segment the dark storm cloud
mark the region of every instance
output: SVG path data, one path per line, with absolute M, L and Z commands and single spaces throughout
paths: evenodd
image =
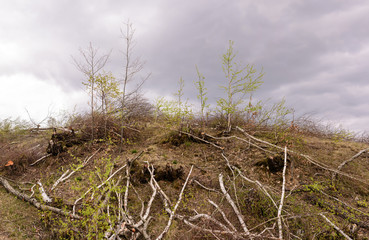
M 273 99 L 278 100 L 285 96 L 288 104 L 296 109 L 297 113 L 315 112 L 317 115 L 340 121 L 355 130 L 368 130 L 366 123 L 369 117 L 367 99 L 369 88 L 368 74 L 369 48 L 369 4 L 365 1 L 342 1 L 338 0 L 316 1 L 294 1 L 290 0 L 278 1 L 170 1 L 166 0 L 156 1 L 74 1 L 70 0 L 52 1 L 10 1 L 2 5 L 0 11 L 2 18 L 0 25 L 2 36 L 0 40 L 0 76 L 9 76 L 21 73 L 27 73 L 42 81 L 60 86 L 65 93 L 81 90 L 83 77 L 74 67 L 70 55 L 78 57 L 80 47 L 85 48 L 91 41 L 103 53 L 113 50 L 107 69 L 112 71 L 118 78 L 122 76 L 123 57 L 122 52 L 124 45 L 120 30 L 129 18 L 136 28 L 136 55 L 147 61 L 145 71 L 152 72 L 152 76 L 145 86 L 145 91 L 152 96 L 165 95 L 169 96 L 176 91 L 178 79 L 182 76 L 186 83 L 186 96 L 191 100 L 196 100 L 196 92 L 192 82 L 196 79 L 195 64 L 205 76 L 211 102 L 215 102 L 222 92 L 218 87 L 224 79 L 221 66 L 221 55 L 225 52 L 229 40 L 233 40 L 238 54 L 238 60 L 245 64 L 255 64 L 258 69 L 265 69 L 264 85 L 254 95 L 259 99 Z

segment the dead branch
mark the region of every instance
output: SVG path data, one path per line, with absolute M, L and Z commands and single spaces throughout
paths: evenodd
M 52 200 L 46 193 L 40 180 L 39 179 L 37 183 L 39 186 L 39 190 L 41 194 L 42 198 L 44 202 L 48 203 L 52 202 Z
M 280 203 L 278 210 L 278 216 L 277 214 L 278 220 L 279 238 L 282 239 L 283 239 L 283 232 L 282 225 L 281 216 L 283 205 L 284 200 L 285 192 L 286 179 L 285 176 L 287 164 L 287 147 L 285 147 L 284 167 L 283 170 L 283 178 L 282 189 Z
M 25 111 L 26 111 L 30 121 L 31 121 L 31 123 L 37 128 L 35 129 L 39 129 L 41 124 L 46 120 L 51 117 L 52 114 L 50 108 L 51 107 L 49 104 L 47 116 L 42 120 L 38 122 L 35 121 L 31 116 L 28 110 L 25 107 Z
M 38 209 L 46 211 L 51 211 L 58 214 L 68 217 L 74 218 L 77 219 L 81 219 L 82 217 L 73 213 L 72 212 L 53 207 L 39 203 L 36 199 L 31 197 L 16 190 L 9 184 L 7 180 L 0 176 L 0 181 L 6 190 L 18 197 L 19 199 L 24 200 L 30 203 L 36 207 Z
M 353 210 L 358 212 L 364 215 L 369 216 L 369 214 L 362 211 L 354 207 L 353 207 L 345 202 L 335 197 L 330 195 L 319 189 L 315 189 L 324 195 L 335 200 L 336 201 L 344 205 L 349 208 L 353 209 Z
M 369 151 L 369 148 L 365 149 L 364 149 L 360 151 L 352 157 L 349 159 L 344 161 L 338 166 L 337 170 L 340 171 L 343 167 L 343 166 L 357 158 L 362 154 Z M 333 173 L 332 178 L 333 182 L 335 179 L 337 174 L 335 173 Z
M 185 132 L 181 131 L 177 131 L 183 134 L 185 134 L 195 139 L 211 145 L 218 149 L 223 150 L 224 150 L 224 147 L 219 146 L 215 144 L 204 139 L 198 137 L 192 134 Z
M 51 153 L 49 154 L 48 154 L 40 158 L 31 164 L 29 165 L 32 166 L 44 159 L 52 155 Z
M 343 236 L 347 239 L 350 240 L 352 240 L 352 238 L 351 238 L 347 235 L 339 228 L 332 222 L 322 213 L 318 214 L 323 217 L 322 218 L 336 230 Z
M 185 189 L 187 185 L 188 181 L 193 169 L 193 165 L 192 165 L 188 175 L 180 193 L 176 204 L 171 212 L 169 219 L 165 228 L 161 234 L 156 238 L 156 240 L 160 240 L 161 239 L 165 236 L 169 229 L 172 223 L 172 221 L 175 215 L 177 209 L 182 199 L 182 196 Z
M 98 186 L 95 188 L 97 189 L 101 188 L 103 186 L 115 175 L 124 168 L 126 167 L 126 163 L 125 165 L 116 170 L 115 172 L 108 177 L 108 179 L 107 179 L 102 183 Z M 75 212 L 75 208 L 77 203 L 81 200 L 92 190 L 93 190 L 93 188 L 89 188 L 80 198 L 76 199 L 73 205 L 73 215 Z
M 234 226 L 229 220 L 226 216 L 223 210 L 214 202 L 209 199 L 208 198 L 208 202 L 216 208 L 222 216 L 224 220 L 232 229 L 232 231 L 237 232 L 237 230 Z
M 313 159 L 309 156 L 304 154 L 299 153 L 295 151 L 289 150 L 289 154 L 290 153 L 300 156 L 304 158 L 311 163 L 316 166 L 325 170 L 344 176 L 357 181 L 366 185 L 369 185 L 369 183 L 360 179 L 357 177 L 351 175 L 332 168 L 329 166 L 323 163 L 317 161 Z M 282 150 L 284 150 L 285 149 L 281 147 L 273 144 L 266 141 L 261 140 L 257 138 L 256 138 L 249 134 L 241 128 L 237 126 L 236 129 L 237 129 L 243 133 L 248 137 L 258 142 L 260 142 L 275 148 Z
M 241 214 L 234 202 L 226 190 L 224 186 L 223 177 L 223 175 L 221 174 L 219 174 L 219 182 L 221 190 L 226 198 L 228 202 L 232 207 L 243 229 L 246 234 L 250 234 L 245 223 Z
M 142 131 L 139 130 L 126 125 L 123 125 L 124 128 L 127 128 L 133 131 L 141 133 L 140 132 Z
M 107 179 L 96 188 L 99 188 L 104 185 L 115 175 L 120 171 L 128 165 L 126 163 L 125 165 L 118 169 L 112 174 L 107 178 L 109 179 Z M 143 153 L 143 151 L 142 151 L 133 159 L 128 161 L 132 162 L 136 160 L 141 157 L 141 156 Z
M 58 184 L 66 180 L 72 176 L 75 172 L 85 167 L 92 157 L 96 155 L 101 148 L 100 148 L 96 151 L 89 157 L 80 165 L 74 170 L 73 170 L 69 173 L 70 170 L 69 169 L 65 172 L 62 175 L 53 185 L 51 189 L 52 192 L 55 188 L 56 188 Z M 69 175 L 66 174 L 70 173 L 69 174 Z
M 209 188 L 205 186 L 198 181 L 196 180 L 192 180 L 201 187 L 208 191 L 216 192 L 217 193 L 221 193 L 219 191 L 211 188 Z
M 214 237 L 214 234 L 225 235 L 238 239 L 244 239 L 248 238 L 252 239 L 254 237 L 258 237 L 260 238 L 261 236 L 257 234 L 247 234 L 243 232 L 228 231 L 224 230 L 210 229 L 203 226 L 199 226 L 191 222 L 192 220 L 200 218 L 196 216 L 189 218 L 176 214 L 176 218 L 180 220 L 184 223 L 192 228 L 202 232 L 206 232 L 212 234 Z M 279 238 L 266 236 L 262 236 L 264 240 L 265 239 L 268 239 L 279 240 Z M 214 218 L 210 217 L 213 218 L 209 221 L 216 222 L 218 221 L 214 221 Z M 202 215 L 203 218 L 206 215 Z
M 337 170 L 339 170 L 340 171 L 344 165 L 352 161 L 358 157 L 362 154 L 368 151 L 369 151 L 369 148 L 362 150 L 355 155 L 349 159 L 343 162 L 338 166 Z
M 227 157 L 222 153 L 222 157 L 226 160 L 227 165 L 233 173 L 233 170 L 236 170 L 238 173 L 240 177 L 249 182 L 257 185 L 260 190 L 261 188 L 261 190 L 265 195 L 269 197 L 269 198 L 277 209 L 278 209 L 276 202 L 274 200 L 265 188 L 260 182 L 256 180 L 252 180 L 246 177 L 241 171 L 241 170 L 234 166 L 230 164 L 230 163 Z
M 185 189 L 189 181 L 189 179 L 193 169 L 193 166 L 192 166 L 184 184 L 180 193 L 177 201 L 172 211 L 170 207 L 170 202 L 166 199 L 170 199 L 166 195 L 162 190 L 157 182 L 154 177 L 154 173 L 155 169 L 151 164 L 147 163 L 147 168 L 150 174 L 150 179 L 149 184 L 153 191 L 145 209 L 145 205 L 143 200 L 139 196 L 136 190 L 132 187 L 141 202 L 140 221 L 135 221 L 132 216 L 129 215 L 128 210 L 128 204 L 126 209 L 124 209 L 124 203 L 125 199 L 121 200 L 121 194 L 116 193 L 118 197 L 118 205 L 124 210 L 118 214 L 122 214 L 123 220 L 119 221 L 118 225 L 115 227 L 116 231 L 110 236 L 109 236 L 112 230 L 108 230 L 105 234 L 106 238 L 111 239 L 120 239 L 119 236 L 123 234 L 129 233 L 131 237 L 130 239 L 136 239 L 140 236 L 148 240 L 152 238 L 147 232 L 148 227 L 149 223 L 152 218 L 150 215 L 152 205 L 156 197 L 158 192 L 159 192 L 163 200 L 165 208 L 170 215 L 166 226 L 159 236 L 155 239 L 162 239 L 166 234 L 168 232 L 173 220 L 176 216 L 176 211 L 180 203 Z M 129 180 L 128 180 L 128 184 L 131 184 Z M 126 164 L 129 165 L 129 162 Z M 129 177 L 126 179 L 130 179 Z
M 250 139 L 248 140 L 232 135 L 234 136 L 222 137 L 217 137 L 207 134 L 205 134 L 205 136 L 218 140 L 224 140 L 231 139 L 233 138 L 238 140 L 241 141 L 248 143 L 248 144 L 261 150 L 270 154 L 278 154 L 275 152 L 273 152 L 263 148 L 259 146 L 258 145 L 251 142 Z

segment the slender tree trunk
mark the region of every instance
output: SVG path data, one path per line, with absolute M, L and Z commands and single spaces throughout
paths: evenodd
M 93 142 L 94 138 L 94 76 L 92 76 L 92 81 L 91 86 L 92 84 L 91 93 L 91 122 L 92 120 L 91 126 L 92 130 L 91 131 L 91 139 Z

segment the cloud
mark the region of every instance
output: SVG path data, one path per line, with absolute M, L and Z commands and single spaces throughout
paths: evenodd
M 87 47 L 90 41 L 104 53 L 113 50 L 107 69 L 113 72 L 118 78 L 122 76 L 124 63 L 122 54 L 124 43 L 120 31 L 124 26 L 124 22 L 129 18 L 136 28 L 136 42 L 135 55 L 146 61 L 144 76 L 148 72 L 152 72 L 152 77 L 145 85 L 145 92 L 150 96 L 169 96 L 176 91 L 178 79 L 182 76 L 185 81 L 185 94 L 191 101 L 196 101 L 196 92 L 192 82 L 197 79 L 195 65 L 197 65 L 206 78 L 209 100 L 213 103 L 223 94 L 219 87 L 224 81 L 220 56 L 225 52 L 229 40 L 233 40 L 238 54 L 238 62 L 255 64 L 258 69 L 265 69 L 264 85 L 254 94 L 257 99 L 281 99 L 284 95 L 288 104 L 293 106 L 299 113 L 312 112 L 333 120 L 344 121 L 351 128 L 367 130 L 367 103 L 368 73 L 369 33 L 367 29 L 369 22 L 369 5 L 365 0 L 351 1 L 336 0 L 318 1 L 303 1 L 283 0 L 276 3 L 266 0 L 256 1 L 171 1 L 167 0 L 134 2 L 130 1 L 65 0 L 55 1 L 36 0 L 31 2 L 24 0 L 16 0 L 3 3 L 0 12 L 3 19 L 0 24 L 2 35 L 0 42 L 0 78 L 1 84 L 9 78 L 19 82 L 20 76 L 38 84 L 44 89 L 52 89 L 63 97 L 55 101 L 63 101 L 64 96 L 82 92 L 83 75 L 74 67 L 70 56 L 80 57 L 77 49 Z M 10 103 L 1 102 L 3 108 L 14 109 Z M 43 90 L 36 99 L 48 99 L 41 97 L 47 91 Z M 10 114 L 18 114 L 18 110 Z
M 34 75 L 19 73 L 21 74 L 7 75 L 9 76 L 4 75 L 0 77 L 1 86 L 0 91 L 0 105 L 1 113 L 0 118 L 3 119 L 11 116 L 15 117 L 19 116 L 24 119 L 28 119 L 27 110 L 35 121 L 42 121 L 49 113 L 54 115 L 60 112 L 60 110 L 71 109 L 77 104 L 83 105 L 87 100 L 86 94 L 82 90 L 69 92 L 65 92 L 61 87 L 51 81 L 42 81 Z

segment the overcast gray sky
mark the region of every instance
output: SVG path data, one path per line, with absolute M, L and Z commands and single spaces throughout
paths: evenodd
M 35 119 L 44 118 L 50 106 L 56 113 L 60 109 L 85 108 L 88 100 L 82 84 L 83 78 L 72 63 L 71 55 L 78 56 L 78 49 L 87 47 L 90 41 L 103 53 L 112 49 L 112 54 L 106 70 L 111 71 L 118 77 L 122 76 L 124 63 L 122 53 L 124 45 L 120 30 L 128 18 L 135 25 L 137 45 L 134 52 L 146 61 L 145 71 L 153 73 L 143 90 L 150 99 L 159 96 L 170 96 L 176 91 L 178 79 L 182 76 L 186 83 L 185 94 L 187 98 L 197 100 L 193 82 L 196 78 L 196 64 L 206 78 L 210 101 L 215 102 L 221 92 L 218 86 L 224 81 L 220 58 L 227 48 L 229 39 L 234 41 L 239 61 L 245 64 L 254 64 L 259 69 L 263 68 L 265 73 L 263 86 L 253 95 L 259 99 L 277 101 L 285 97 L 288 105 L 296 109 L 296 114 L 314 113 L 316 117 L 339 123 L 352 130 L 368 132 L 369 112 L 369 28 L 369 2 L 365 0 L 257 0 L 185 0 L 145 0 L 141 1 L 115 0 L 31 0 L 0 0 L 0 118 L 21 116 L 27 118 L 25 107 Z

